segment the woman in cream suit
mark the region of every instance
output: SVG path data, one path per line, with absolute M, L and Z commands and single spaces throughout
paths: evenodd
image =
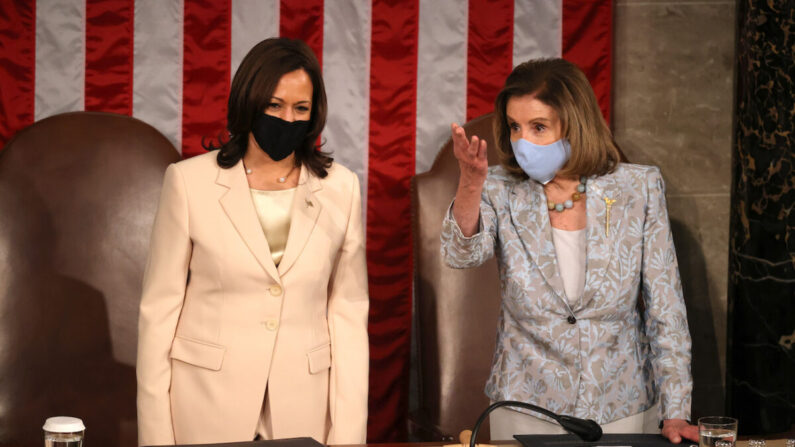
M 448 265 L 457 268 L 475 267 L 496 254 L 500 272 L 502 300 L 495 355 L 485 391 L 492 401 L 511 400 L 528 402 L 559 413 L 597 421 L 605 432 L 660 432 L 674 443 L 698 439 L 697 428 L 689 423 L 692 381 L 690 373 L 690 337 L 660 171 L 655 167 L 619 163 L 619 153 L 585 75 L 573 64 L 561 59 L 527 61 L 514 69 L 496 100 L 494 130 L 502 165 L 488 169 L 485 143 L 474 136 L 468 141 L 463 129 L 453 124 L 454 149 L 461 171 L 456 197 L 443 225 L 441 249 Z M 502 407 L 491 413 L 492 439 L 510 439 L 516 433 L 558 433 L 563 429 L 522 409 Z
M 255 46 L 241 63 L 232 83 L 228 109 L 229 138 L 212 151 L 168 167 L 154 226 L 140 309 L 137 373 L 139 444 L 146 445 L 210 443 L 307 436 L 328 444 L 363 444 L 366 432 L 369 351 L 367 333 L 368 295 L 358 178 L 315 146 L 326 119 L 326 97 L 319 64 L 306 43 L 285 39 L 268 39 Z

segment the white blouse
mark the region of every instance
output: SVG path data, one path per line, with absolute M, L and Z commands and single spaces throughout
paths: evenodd
M 552 235 L 553 243 L 555 247 L 559 270 L 563 283 L 565 292 L 570 306 L 574 309 L 583 292 L 585 283 L 586 239 L 586 229 L 570 231 L 552 227 Z

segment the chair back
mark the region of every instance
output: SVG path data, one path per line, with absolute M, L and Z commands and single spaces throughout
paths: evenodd
M 472 428 L 478 416 L 490 403 L 483 390 L 490 371 L 496 338 L 496 328 L 500 305 L 500 285 L 494 258 L 474 269 L 457 270 L 446 266 L 440 254 L 440 235 L 443 218 L 455 194 L 459 173 L 458 163 L 453 152 L 452 141 L 448 140 L 439 153 L 429 171 L 412 178 L 412 220 L 415 249 L 415 289 L 417 316 L 417 340 L 419 363 L 420 410 L 412 418 L 412 432 L 428 440 L 457 438 L 461 430 Z M 489 114 L 473 120 L 463 126 L 468 137 L 475 135 L 487 141 L 489 165 L 498 164 L 492 127 L 493 115 Z M 488 426 L 482 426 L 481 432 L 488 440 Z
M 155 214 L 163 175 L 168 164 L 181 159 L 172 144 L 154 128 L 132 117 L 96 112 L 74 112 L 46 118 L 19 132 L 0 152 L 0 445 L 42 446 L 42 426 L 46 417 L 62 415 L 81 417 L 86 426 L 85 442 L 89 445 L 137 446 L 135 368 L 138 306 L 151 229 Z

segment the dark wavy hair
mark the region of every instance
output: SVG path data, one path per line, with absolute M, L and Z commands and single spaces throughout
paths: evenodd
M 228 138 L 219 137 L 217 146 L 211 142 L 203 146 L 208 150 L 218 150 L 217 163 L 223 168 L 231 168 L 241 160 L 247 151 L 249 137 L 255 117 L 264 112 L 281 77 L 286 74 L 302 68 L 307 73 L 313 85 L 312 109 L 307 134 L 295 152 L 295 160 L 296 166 L 306 165 L 317 177 L 324 178 L 333 160 L 330 154 L 320 150 L 321 144 L 316 144 L 326 122 L 327 112 L 327 97 L 318 60 L 307 44 L 299 40 L 284 38 L 270 38 L 260 42 L 251 49 L 240 64 L 232 81 L 228 103 L 227 122 Z

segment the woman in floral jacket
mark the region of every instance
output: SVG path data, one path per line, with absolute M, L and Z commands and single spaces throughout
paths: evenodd
M 502 300 L 495 356 L 485 391 L 492 401 L 517 400 L 535 404 L 559 413 L 596 420 L 606 432 L 661 432 L 674 443 L 698 439 L 697 427 L 689 424 L 692 382 L 690 371 L 690 337 L 660 171 L 656 167 L 619 163 L 619 153 L 585 75 L 574 65 L 562 59 L 533 60 L 515 67 L 496 100 L 494 131 L 502 164 L 488 169 L 485 142 L 475 136 L 468 140 L 462 127 L 452 125 L 454 149 L 461 171 L 456 197 L 442 227 L 442 253 L 449 267 L 474 268 L 496 254 L 500 273 Z M 561 429 L 541 416 L 526 414 L 525 410 L 502 407 L 491 414 L 492 439 L 510 439 L 514 433 L 558 433 Z

